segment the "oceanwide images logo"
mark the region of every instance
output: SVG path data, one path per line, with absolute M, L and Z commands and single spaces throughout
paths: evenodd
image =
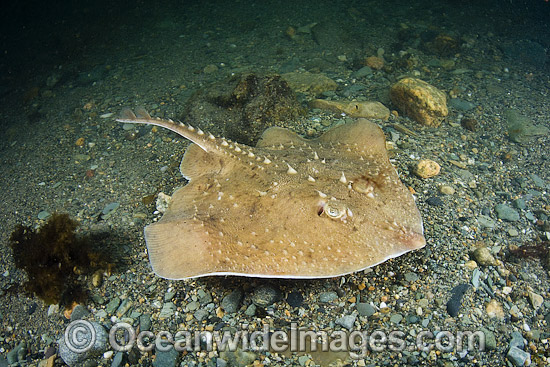
M 115 323 L 107 333 L 99 324 L 83 320 L 79 320 L 70 323 L 64 334 L 64 340 L 67 347 L 76 353 L 87 353 L 93 348 L 105 349 L 105 345 L 98 345 L 98 339 L 104 339 L 99 344 L 109 343 L 111 348 L 116 351 L 128 351 L 134 348 L 147 352 L 154 350 L 167 351 L 173 348 L 178 352 L 209 351 L 223 351 L 248 350 L 256 352 L 268 351 L 272 352 L 312 352 L 316 351 L 349 352 L 353 359 L 363 358 L 369 353 L 388 350 L 397 352 L 418 350 L 428 352 L 434 349 L 443 352 L 485 350 L 485 334 L 481 331 L 442 331 L 434 332 L 420 329 L 414 336 L 399 330 L 387 331 L 382 330 L 366 331 L 353 330 L 316 331 L 298 327 L 297 323 L 291 323 L 290 329 L 270 331 L 268 324 L 264 325 L 261 330 L 252 331 L 246 328 L 234 331 L 228 330 L 216 331 L 180 330 L 174 333 L 167 331 L 152 332 L 144 331 L 137 333 L 133 326 L 127 323 Z

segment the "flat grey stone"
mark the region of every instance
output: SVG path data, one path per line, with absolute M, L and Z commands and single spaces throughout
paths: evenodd
M 520 367 L 523 366 L 530 365 L 531 361 L 529 353 L 522 350 L 516 347 L 510 347 L 510 348 L 507 354 L 507 358 L 516 366 Z
M 517 221 L 521 218 L 520 217 L 519 213 L 514 209 L 504 204 L 498 204 L 495 206 L 495 210 L 497 214 L 497 217 L 502 220 L 512 222 Z
M 338 299 L 338 296 L 336 292 L 332 291 L 327 291 L 329 292 L 322 292 L 319 296 L 319 302 L 324 303 L 326 303 L 334 301 Z
M 356 318 L 356 315 L 352 314 L 353 315 L 345 315 L 341 317 L 336 319 L 335 322 L 336 324 L 341 326 L 349 330 L 353 329 Z

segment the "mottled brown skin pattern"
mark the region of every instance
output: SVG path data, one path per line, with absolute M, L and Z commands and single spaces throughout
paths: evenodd
M 362 270 L 425 245 L 421 218 L 410 193 L 399 179 L 387 156 L 383 132 L 376 124 L 363 120 L 335 127 L 317 139 L 307 140 L 286 129 L 272 128 L 265 131 L 256 147 L 250 147 L 218 138 L 183 124 L 151 118 L 145 111 L 139 111 L 138 116 L 127 110 L 119 120 L 123 122 L 152 124 L 171 129 L 195 143 L 188 147 L 181 164 L 181 172 L 190 182 L 174 193 L 171 204 L 161 220 L 145 228 L 145 236 L 153 269 L 161 278 L 178 279 L 212 275 L 234 275 L 281 278 L 326 278 Z

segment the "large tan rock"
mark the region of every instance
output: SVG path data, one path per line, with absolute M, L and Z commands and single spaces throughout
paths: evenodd
M 310 102 L 310 106 L 313 108 L 325 109 L 337 113 L 344 113 L 351 117 L 358 118 L 371 118 L 385 120 L 389 118 L 390 113 L 389 109 L 379 102 L 373 101 L 332 101 L 317 99 Z
M 282 77 L 295 92 L 310 93 L 317 95 L 327 91 L 336 90 L 338 86 L 336 82 L 323 74 L 318 74 L 307 72 L 290 72 L 281 75 Z
M 405 78 L 392 85 L 390 92 L 390 97 L 392 101 L 397 107 L 402 112 L 418 122 L 428 126 L 436 127 L 440 125 L 442 120 L 449 113 L 446 104 L 446 97 L 445 93 L 433 86 L 419 79 L 413 78 Z

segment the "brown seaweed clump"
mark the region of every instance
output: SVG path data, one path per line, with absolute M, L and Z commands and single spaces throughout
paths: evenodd
M 255 145 L 263 131 L 272 126 L 284 126 L 285 122 L 292 121 L 303 115 L 305 111 L 297 99 L 295 94 L 286 81 L 282 79 L 280 75 L 260 75 L 253 73 L 248 73 L 217 83 L 197 92 L 189 99 L 182 119 L 211 132 L 248 145 Z
M 46 224 L 36 231 L 29 227 L 20 225 L 15 229 L 10 238 L 10 242 L 16 266 L 24 270 L 28 276 L 28 280 L 25 285 L 26 289 L 42 299 L 48 304 L 59 303 L 64 306 L 69 305 L 74 302 L 83 302 L 86 294 L 85 290 L 78 278 L 79 274 L 88 274 L 99 268 L 104 267 L 107 263 L 99 252 L 93 252 L 89 239 L 77 237 L 75 230 L 79 225 L 66 214 L 53 214 Z

